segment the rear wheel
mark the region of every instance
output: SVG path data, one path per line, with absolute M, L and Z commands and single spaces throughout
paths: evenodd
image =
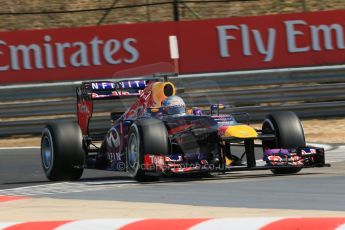
M 60 123 L 52 123 L 47 125 L 42 132 L 41 145 L 41 154 L 42 166 L 46 176 L 50 180 L 54 181 L 73 180 L 78 180 L 82 175 L 84 167 L 85 158 L 85 154 L 82 143 L 82 135 L 79 127 L 77 124 L 68 122 Z
M 303 128 L 299 119 L 295 113 L 288 111 L 285 112 L 277 112 L 267 115 L 263 123 L 262 128 L 263 134 L 268 134 L 272 133 L 276 136 L 275 140 L 263 141 L 263 149 L 270 148 L 270 149 L 277 148 L 283 148 L 288 149 L 300 147 L 305 147 L 305 138 Z M 302 170 L 299 168 L 283 168 L 281 169 L 276 169 L 270 170 L 275 174 L 294 174 Z
M 145 171 L 143 167 L 145 154 L 167 154 L 169 150 L 168 137 L 167 131 L 165 126 L 160 120 L 154 119 L 143 119 L 137 121 L 130 127 L 128 135 L 127 150 L 127 169 L 131 176 L 133 178 L 138 181 L 154 181 L 159 180 L 159 174 L 151 174 Z

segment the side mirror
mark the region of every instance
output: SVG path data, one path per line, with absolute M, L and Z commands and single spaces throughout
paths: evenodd
M 215 114 L 219 115 L 219 112 L 220 110 L 225 108 L 226 107 L 222 104 L 212 104 L 210 108 L 211 114 L 211 115 L 215 115 Z

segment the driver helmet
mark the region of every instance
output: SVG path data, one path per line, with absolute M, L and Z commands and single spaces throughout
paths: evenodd
M 162 104 L 163 109 L 167 115 L 184 115 L 186 114 L 186 110 L 185 107 L 186 107 L 185 103 L 181 97 L 177 96 L 170 96 L 163 101 Z

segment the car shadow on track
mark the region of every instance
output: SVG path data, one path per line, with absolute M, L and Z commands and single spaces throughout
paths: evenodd
M 241 180 L 248 179 L 277 179 L 283 177 L 292 177 L 307 176 L 324 175 L 321 173 L 312 173 L 305 172 L 307 173 L 302 173 L 286 175 L 264 174 L 245 174 L 241 173 L 221 174 L 214 174 L 206 176 L 199 175 L 195 174 L 174 176 L 166 176 L 162 177 L 159 181 L 155 182 L 143 182 L 139 184 L 147 184 L 172 183 L 170 182 L 178 183 L 182 183 L 194 181 L 212 181 L 231 180 L 235 180 L 240 182 Z
M 31 181 L 5 182 L 0 184 L 0 189 L 7 189 L 19 187 L 33 186 L 37 186 L 58 183 L 64 182 L 79 183 L 86 183 L 91 186 L 94 186 L 108 184 L 108 185 L 115 184 L 121 185 L 122 184 L 136 184 L 140 185 L 153 184 L 157 185 L 161 184 L 174 183 L 186 183 L 196 181 L 196 182 L 219 181 L 229 180 L 241 182 L 241 180 L 250 179 L 277 179 L 282 177 L 286 177 L 295 178 L 301 176 L 306 176 L 325 175 L 321 173 L 302 173 L 286 175 L 276 175 L 268 173 L 266 174 L 250 174 L 235 172 L 231 173 L 223 174 L 196 174 L 176 175 L 162 176 L 159 181 L 151 182 L 137 182 L 129 177 L 127 176 L 104 176 L 87 178 L 83 178 L 77 181 L 47 181 L 49 180 Z

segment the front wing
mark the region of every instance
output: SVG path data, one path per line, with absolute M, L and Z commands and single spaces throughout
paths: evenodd
M 288 149 L 268 149 L 264 151 L 263 160 L 266 164 L 262 166 L 258 166 L 252 164 L 242 165 L 235 164 L 231 161 L 225 160 L 219 164 L 213 164 L 205 159 L 202 159 L 201 154 L 195 154 L 200 156 L 193 161 L 189 160 L 187 161 L 183 159 L 181 155 L 174 155 L 166 156 L 158 154 L 146 154 L 144 158 L 144 169 L 148 172 L 157 172 L 165 174 L 179 174 L 203 172 L 227 172 L 236 171 L 259 170 L 279 169 L 288 168 L 301 168 L 324 167 L 329 167 L 330 165 L 325 163 L 325 153 L 323 148 L 309 147 L 302 147 L 304 148 Z

